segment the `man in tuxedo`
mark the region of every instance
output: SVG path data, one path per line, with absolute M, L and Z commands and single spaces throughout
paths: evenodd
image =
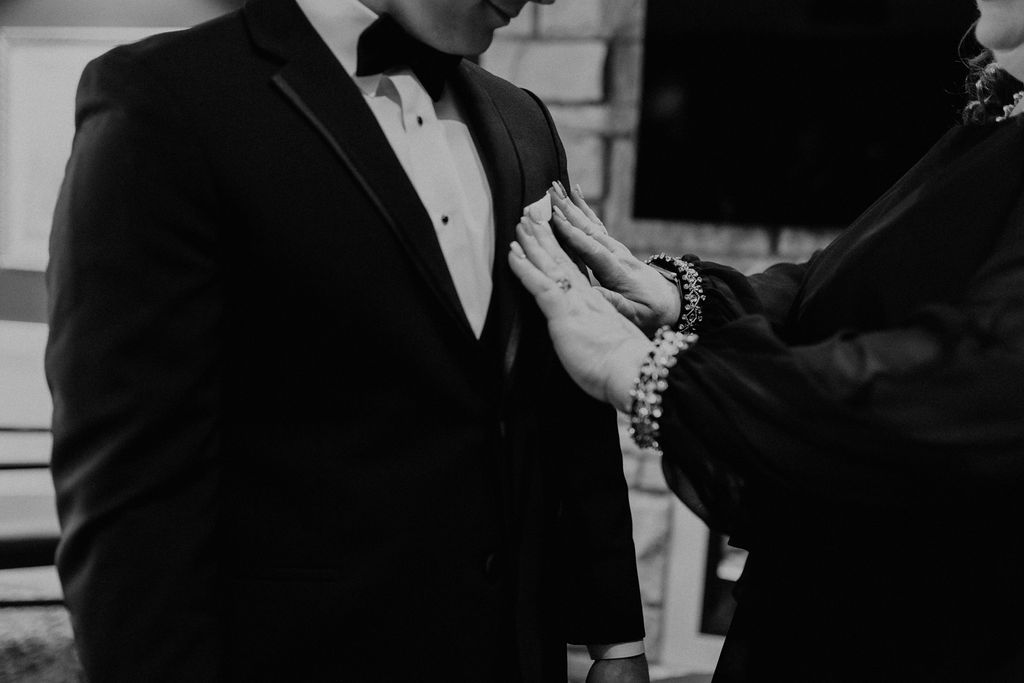
M 57 559 L 84 669 L 92 681 L 556 681 L 566 679 L 566 640 L 592 647 L 591 680 L 646 680 L 640 600 L 614 416 L 572 386 L 552 354 L 542 317 L 507 270 L 505 254 L 523 206 L 542 196 L 553 180 L 568 182 L 564 152 L 545 108 L 536 98 L 459 57 L 484 51 L 494 32 L 528 4 L 524 0 L 254 0 L 241 10 L 203 25 L 111 51 L 85 69 L 77 101 L 77 134 L 54 224 L 49 272 L 51 328 L 46 365 L 55 403 L 53 472 L 63 533 Z

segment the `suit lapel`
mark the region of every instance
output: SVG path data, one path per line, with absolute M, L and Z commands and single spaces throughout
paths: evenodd
M 517 354 L 521 329 L 521 290 L 507 263 L 508 246 L 515 238 L 515 229 L 524 208 L 524 175 L 521 156 L 508 126 L 501 112 L 473 72 L 477 67 L 463 61 L 453 78 L 451 84 L 484 165 L 492 195 L 495 227 L 495 256 L 492 270 L 493 290 L 484 336 L 495 335 L 501 352 L 503 374 L 507 390 Z
M 430 288 L 461 330 L 473 339 L 473 332 L 463 309 L 428 214 L 358 88 L 314 30 L 293 0 L 256 0 L 246 5 L 245 12 L 254 43 L 282 60 L 283 66 L 272 78 L 273 84 L 321 136 L 352 175 L 395 235 Z

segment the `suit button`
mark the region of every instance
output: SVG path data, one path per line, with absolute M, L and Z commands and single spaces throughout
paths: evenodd
M 503 439 L 507 438 L 507 422 L 504 420 L 498 420 L 498 428 L 499 436 Z
M 496 583 L 499 577 L 500 571 L 500 560 L 498 555 L 495 551 L 487 554 L 484 560 L 483 567 L 483 573 L 485 578 L 492 583 Z

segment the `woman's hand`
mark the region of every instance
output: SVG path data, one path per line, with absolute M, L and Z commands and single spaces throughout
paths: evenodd
M 679 319 L 681 305 L 678 288 L 661 275 L 657 270 L 639 260 L 622 244 L 608 235 L 606 228 L 586 202 L 577 185 L 569 197 L 561 184 L 556 182 L 549 191 L 555 212 L 552 222 L 559 236 L 589 267 L 602 287 L 597 290 L 625 317 L 650 336 L 663 325 L 674 325 Z
M 590 283 L 559 245 L 549 225 L 525 217 L 517 228 L 518 241 L 512 243 L 509 258 L 511 269 L 534 297 L 546 318 L 555 350 L 568 373 L 583 390 L 594 398 L 610 403 L 620 410 L 628 411 L 631 400 L 629 395 L 642 363 L 653 346 L 640 330 L 620 315 L 616 310 Z

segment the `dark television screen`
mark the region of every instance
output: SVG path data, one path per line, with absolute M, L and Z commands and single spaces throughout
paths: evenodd
M 791 226 L 830 227 L 848 224 L 895 181 L 951 126 L 958 123 L 967 71 L 961 55 L 974 55 L 976 43 L 966 36 L 977 14 L 973 0 L 649 0 L 648 5 L 634 215 L 641 218 Z

